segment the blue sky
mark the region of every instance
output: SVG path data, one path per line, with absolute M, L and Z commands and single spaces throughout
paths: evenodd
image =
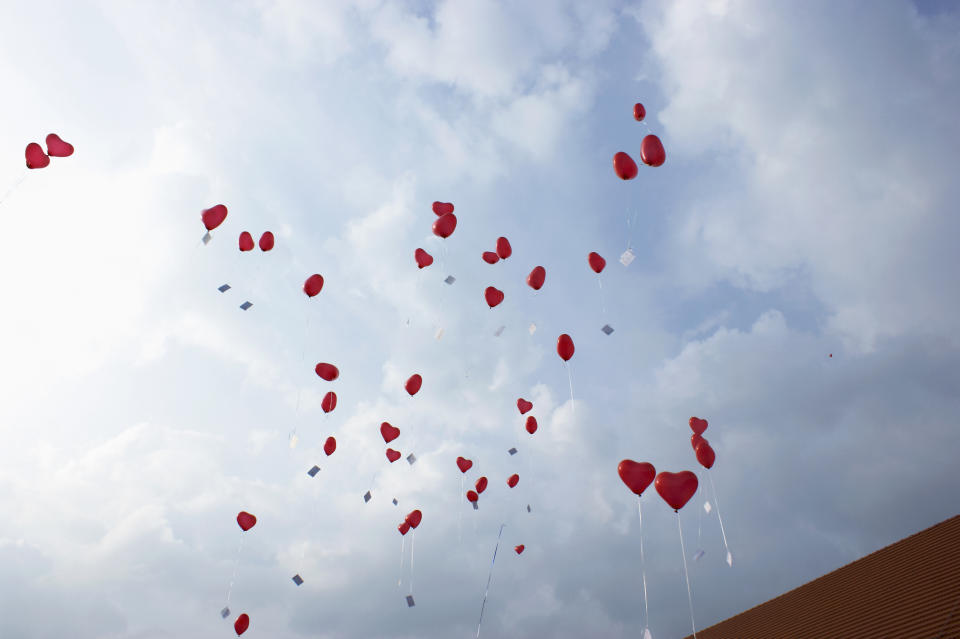
M 8 7 L 1 25 L 0 190 L 18 184 L 3 203 L 0 436 L 0 636 L 139 638 L 232 636 L 221 617 L 238 541 L 235 513 L 245 509 L 260 518 L 245 540 L 229 607 L 251 615 L 250 637 L 444 637 L 474 634 L 498 526 L 506 524 L 483 622 L 484 636 L 637 637 L 643 630 L 637 504 L 615 473 L 621 458 L 650 461 L 660 470 L 696 469 L 687 419 L 704 416 L 718 460 L 712 471 L 735 563 L 727 567 L 716 512 L 702 513 L 702 495 L 681 510 L 697 628 L 715 623 L 952 515 L 958 379 L 956 217 L 958 14 L 949 3 L 571 2 L 311 2 L 266 0 L 241 4 L 46 3 Z M 652 490 L 644 496 L 644 551 L 653 637 L 680 636 L 690 628 L 675 517 Z M 636 157 L 648 131 L 663 139 L 668 161 L 626 183 L 613 176 L 610 158 L 621 149 Z M 77 153 L 24 176 L 22 148 L 55 130 Z M 412 566 L 417 607 L 407 609 L 409 562 L 399 588 L 401 541 L 395 527 L 412 507 L 423 510 Z M 457 455 L 468 456 L 491 483 L 474 512 L 461 499 Z M 444 242 L 430 234 L 433 200 L 455 203 L 458 229 Z M 201 245 L 200 210 L 223 201 L 231 212 L 208 246 Z M 387 465 L 377 426 L 386 419 L 402 430 L 393 446 L 419 460 Z M 242 230 L 277 234 L 275 250 L 240 255 L 235 239 Z M 570 365 L 575 401 L 554 342 L 565 331 L 578 346 Z M 502 234 L 514 246 L 511 259 L 489 266 L 479 258 Z M 529 437 L 514 403 L 531 399 L 541 430 Z M 537 264 L 547 267 L 547 285 L 535 296 L 523 279 Z M 327 280 L 322 294 L 307 300 L 299 287 L 315 271 Z M 319 360 L 338 364 L 342 378 L 326 384 L 312 372 Z M 591 250 L 608 259 L 600 287 L 585 258 Z M 424 375 L 424 389 L 411 399 L 401 386 L 413 371 Z M 490 284 L 506 292 L 502 305 L 488 310 L 482 292 Z M 418 272 L 412 258 L 417 246 L 435 255 L 435 265 Z M 331 388 L 340 396 L 336 411 L 325 417 L 319 401 Z M 617 259 L 629 243 L 638 257 L 626 268 Z M 326 460 L 321 445 L 335 434 L 339 450 Z M 637 100 L 647 105 L 644 125 L 631 119 Z

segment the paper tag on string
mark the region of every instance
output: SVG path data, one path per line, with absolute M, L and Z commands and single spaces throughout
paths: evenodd
M 696 551 L 693 557 L 694 561 L 698 561 L 700 558 L 704 556 L 705 552 L 705 551 L 701 549 Z
M 230 289 L 232 287 L 228 284 L 226 283 L 218 287 L 218 291 L 222 293 L 223 293 Z
M 609 336 L 614 330 L 609 324 L 605 324 L 601 329 L 605 334 Z
M 442 337 L 444 333 L 444 329 L 441 327 L 440 329 L 439 327 L 435 334 L 435 339 L 439 341 Z
M 398 501 L 395 497 L 392 501 L 393 505 L 398 505 Z
M 494 333 L 494 337 L 499 337 L 503 332 L 505 330 L 505 326 L 501 325 Z
M 620 257 L 620 261 L 626 268 L 635 259 L 635 255 L 632 249 L 628 248 Z
M 474 501 L 475 502 L 471 502 L 474 510 L 478 510 L 478 502 Z
M 292 433 L 289 437 L 289 446 L 291 449 L 296 448 L 297 444 L 298 446 L 299 439 L 297 435 Z
M 227 606 L 220 611 L 220 613 L 222 618 L 227 618 L 230 614 L 230 610 Z
M 249 309 L 253 305 L 250 301 L 245 301 L 244 303 L 240 305 L 240 308 L 245 311 Z
M 365 503 L 369 502 L 371 500 L 372 496 L 370 491 L 369 490 L 364 494 L 363 498 Z
M 314 465 L 308 472 L 309 477 L 315 477 L 320 470 L 321 470 L 319 466 Z
M 406 600 L 408 607 L 412 607 L 415 605 L 413 596 L 411 595 L 406 595 Z
M 650 629 L 644 629 L 643 638 L 644 639 L 652 639 L 652 635 L 649 630 Z
M 412 465 L 416 462 L 417 459 L 413 453 L 412 453 L 406 458 L 409 464 Z
M 301 578 L 299 574 L 296 574 L 292 577 L 292 581 L 298 586 L 299 586 L 303 583 L 303 579 Z
M 518 452 L 516 448 L 514 447 L 513 447 L 509 449 L 508 452 L 511 456 L 516 454 Z
M 203 245 L 207 245 L 212 238 L 211 234 L 207 231 L 202 238 Z
M 732 567 L 732 555 L 729 550 L 728 552 L 727 550 L 726 562 L 727 560 L 728 566 Z
M 528 330 L 529 330 L 530 335 L 533 335 L 537 329 L 536 325 L 533 323 L 531 323 Z
M 456 280 L 455 276 L 450 275 L 443 281 L 449 285 L 452 285 Z
M 529 513 L 531 512 L 531 508 L 529 504 L 527 506 L 527 512 Z
M 704 506 L 704 508 L 705 512 L 709 514 L 712 510 L 712 508 L 709 502 L 710 501 L 705 501 Z

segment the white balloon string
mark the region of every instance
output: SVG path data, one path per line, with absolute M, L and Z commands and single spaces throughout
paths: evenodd
M 402 544 L 401 544 L 400 567 L 400 575 L 398 581 L 398 587 L 400 587 L 402 583 L 403 561 L 405 549 L 405 535 L 402 535 L 401 540 Z
M 21 175 L 0 199 L 0 204 L 2 204 L 26 178 L 27 172 L 30 169 L 25 169 Z
M 575 413 L 575 406 L 573 389 L 572 382 L 572 377 L 568 362 L 565 360 L 564 364 L 567 370 L 568 375 L 568 379 L 570 391 L 571 407 L 571 411 Z
M 640 533 L 640 543 L 641 565 L 644 604 L 645 608 L 644 625 L 645 630 L 649 628 L 649 615 L 647 591 L 647 587 L 645 575 L 645 566 L 643 546 L 642 515 L 642 500 L 638 496 L 638 510 Z
M 227 596 L 226 597 L 226 604 L 228 608 L 238 569 L 238 565 L 241 551 L 242 551 L 244 536 L 241 530 L 240 540 L 235 558 L 231 579 L 229 583 Z
M 488 576 L 488 580 L 485 591 L 480 614 L 476 636 L 478 638 L 479 638 L 485 606 L 488 594 L 495 562 L 504 524 L 501 524 L 490 569 Z
M 409 590 L 409 594 L 412 595 L 413 593 L 413 581 L 414 577 L 413 573 L 414 561 L 414 553 L 415 533 L 415 529 L 411 528 L 411 554 L 410 569 Z
M 712 474 L 708 470 L 707 474 L 710 479 L 713 494 L 718 514 L 718 519 L 720 523 L 721 531 L 726 551 L 727 551 L 727 564 L 732 567 L 732 555 L 729 549 L 726 538 L 718 501 L 716 491 L 715 485 L 712 478 Z
M 695 626 L 692 602 L 692 597 L 686 560 L 685 550 L 682 533 L 682 529 L 679 516 L 679 512 L 675 511 L 677 515 L 678 529 L 680 538 L 683 562 L 688 595 L 688 600 L 691 618 L 691 622 L 693 630 L 693 637 L 696 639 L 696 630 Z
M 703 507 L 698 509 L 698 547 L 702 549 L 702 521 Z M 699 470 L 698 491 L 703 495 L 704 503 L 703 505 L 705 505 L 707 497 L 703 488 L 702 478 L 703 470 Z
M 602 281 L 599 274 L 597 274 L 597 278 L 600 294 L 601 303 L 602 311 L 603 316 L 605 317 L 605 301 L 603 293 L 602 285 Z
M 457 508 L 458 512 L 458 543 L 462 543 L 462 515 L 464 498 L 463 481 L 463 474 L 461 471 L 460 482 L 459 499 Z

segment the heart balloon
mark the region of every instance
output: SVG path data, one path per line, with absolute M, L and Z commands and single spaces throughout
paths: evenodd
M 477 493 L 473 490 L 468 490 L 466 494 L 467 499 L 472 503 L 473 503 L 477 502 L 479 497 Z
M 519 475 L 517 474 L 512 474 L 507 480 L 507 485 L 511 488 L 515 487 L 518 484 L 519 480 Z
M 656 490 L 664 500 L 676 511 L 683 507 L 696 492 L 698 487 L 697 475 L 690 471 L 684 471 L 677 473 L 662 471 L 657 475 L 654 483 Z
M 243 531 L 247 531 L 253 527 L 257 523 L 257 518 L 253 515 L 245 511 L 241 511 L 237 516 L 237 520 L 238 524 Z
M 305 282 L 303 288 L 304 291 L 307 296 L 312 297 L 316 296 L 322 290 L 324 282 L 323 277 L 318 274 L 312 274 Z
M 522 553 L 524 551 L 525 547 L 522 543 L 521 545 L 517 545 L 514 549 L 515 551 L 518 555 Z
M 478 479 L 475 484 L 475 487 L 478 494 L 482 494 L 485 490 L 488 484 L 488 479 L 484 476 Z
M 401 535 L 405 535 L 410 529 L 410 525 L 405 521 L 400 524 L 399 523 L 398 529 L 401 534 Z
M 485 296 L 486 302 L 490 308 L 496 307 L 498 305 L 504 300 L 504 293 L 496 288 L 490 286 L 485 289 Z
M 332 390 L 326 394 L 322 400 L 321 405 L 322 410 L 326 413 L 330 413 L 334 410 L 337 404 L 337 398 L 336 394 Z
M 242 635 L 249 627 L 250 620 L 248 615 L 245 613 L 239 616 L 236 620 L 234 626 L 235 631 L 238 636 Z
M 227 216 L 227 206 L 219 204 L 203 210 L 201 216 L 202 221 L 205 227 L 209 231 L 215 229 L 224 221 Z
M 689 425 L 695 434 L 701 435 L 707 429 L 708 425 L 708 421 L 697 417 L 691 417 L 689 420 Z
M 533 434 L 537 431 L 538 425 L 537 421 L 535 417 L 531 415 L 527 417 L 525 428 L 529 434 Z
M 454 231 L 457 224 L 457 219 L 453 213 L 447 213 L 442 215 L 433 223 L 432 228 L 434 234 L 442 238 L 448 238 Z
M 543 285 L 545 281 L 546 272 L 543 266 L 536 266 L 527 277 L 527 284 L 535 290 L 539 290 Z
M 275 238 L 273 233 L 269 231 L 265 231 L 261 236 L 259 240 L 259 247 L 263 252 L 269 251 L 274 248 L 275 242 Z
M 239 237 L 239 249 L 241 252 L 245 252 L 253 250 L 254 246 L 254 242 L 252 237 L 250 233 L 244 230 Z
M 417 248 L 415 251 L 415 258 L 418 268 L 422 269 L 432 264 L 434 260 L 431 255 L 421 248 Z
M 509 258 L 512 254 L 512 248 L 510 244 L 508 239 L 504 237 L 498 237 L 496 244 L 496 253 L 501 259 L 505 259 Z
M 336 441 L 334 437 L 330 435 L 325 442 L 323 449 L 326 455 L 329 456 L 335 452 L 336 448 Z
M 625 458 L 618 466 L 618 474 L 622 480 L 633 493 L 640 496 L 656 477 L 656 470 L 652 464 L 645 462 L 636 462 Z
M 411 512 L 406 516 L 405 521 L 414 529 L 418 527 L 421 522 L 422 518 L 422 514 L 420 510 L 416 509 Z
M 25 151 L 26 165 L 28 169 L 37 169 L 47 167 L 50 163 L 50 159 L 39 144 L 33 142 L 28 144 Z
M 641 160 L 646 164 L 653 167 L 660 167 L 665 161 L 665 150 L 659 138 L 655 135 L 650 134 L 644 137 L 641 144 Z
M 500 258 L 495 252 L 485 251 L 482 255 L 482 259 L 489 264 L 494 264 L 498 262 Z
M 691 446 L 695 451 L 697 446 L 701 441 L 705 441 L 702 435 L 695 433 L 691 436 Z
M 318 363 L 315 368 L 315 371 L 318 376 L 327 381 L 331 381 L 336 380 L 339 376 L 339 372 L 337 367 L 328 363 Z
M 696 446 L 695 451 L 696 457 L 699 463 L 709 470 L 715 464 L 715 452 L 705 438 Z
M 617 152 L 613 159 L 613 165 L 616 175 L 623 180 L 630 180 L 635 178 L 638 174 L 638 167 L 634 160 L 625 152 Z
M 472 467 L 473 463 L 472 461 L 461 456 L 456 459 L 456 462 L 458 467 L 462 473 L 465 473 Z
M 418 374 L 414 374 L 407 380 L 405 384 L 405 388 L 409 395 L 413 396 L 419 391 L 422 385 L 422 377 Z
M 401 457 L 401 453 L 389 447 L 386 451 L 386 456 L 390 463 L 397 461 Z
M 51 133 L 46 136 L 47 155 L 54 157 L 67 157 L 73 154 L 74 150 L 73 145 L 64 141 L 55 133 Z
M 451 203 L 444 203 L 437 201 L 435 201 L 432 206 L 432 210 L 437 216 L 441 216 L 449 213 L 453 213 L 454 209 L 454 205 Z
M 383 422 L 380 427 L 380 431 L 385 443 L 389 443 L 395 439 L 400 435 L 400 430 L 387 422 Z
M 575 351 L 574 344 L 571 337 L 567 334 L 561 334 L 558 339 L 557 346 L 557 354 L 565 361 L 569 361 L 572 357 Z
M 642 103 L 635 103 L 633 110 L 634 117 L 637 122 L 642 121 L 645 117 L 645 109 Z
M 517 406 L 519 411 L 521 415 L 529 411 L 533 408 L 533 403 L 526 400 L 522 398 L 517 399 Z
M 598 274 L 602 272 L 605 267 L 606 263 L 605 259 L 596 252 L 591 252 L 588 256 L 588 262 L 591 268 Z

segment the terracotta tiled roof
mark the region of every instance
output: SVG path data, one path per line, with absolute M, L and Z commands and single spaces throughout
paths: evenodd
M 960 639 L 960 514 L 864 557 L 771 600 L 708 628 L 696 631 L 698 639 L 740 639 L 821 638 L 861 639 L 893 638 L 898 639 Z

